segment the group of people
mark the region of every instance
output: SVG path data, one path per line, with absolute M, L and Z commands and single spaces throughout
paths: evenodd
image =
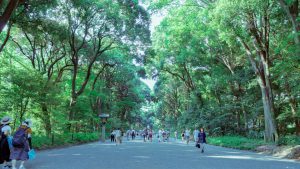
M 112 131 L 110 136 L 111 140 L 111 142 L 115 142 L 117 146 L 118 145 L 122 143 L 122 132 L 120 128 L 118 128 Z
M 153 133 L 152 129 L 148 129 L 146 127 L 142 132 L 142 136 L 145 143 L 148 139 L 148 141 L 152 142 L 153 138 Z
M 130 136 L 133 141 L 138 134 L 134 129 L 130 129 L 132 130 L 127 130 L 126 135 L 128 141 L 129 141 L 129 137 L 130 139 Z
M 157 138 L 158 136 L 158 141 L 161 142 L 161 141 L 164 142 L 168 142 L 169 141 L 170 133 L 168 130 L 161 129 L 158 131 L 158 135 Z
M 204 150 L 204 147 L 206 143 L 206 133 L 205 133 L 203 128 L 199 128 L 201 129 L 199 130 L 196 128 L 193 132 L 193 137 L 195 144 L 196 147 L 200 148 L 200 150 L 203 154 Z M 190 134 L 191 136 L 191 130 L 189 129 L 184 130 L 186 131 L 182 131 L 181 136 L 182 142 L 186 142 L 186 144 L 190 144 L 189 143 L 191 139 Z M 178 134 L 176 130 L 174 133 L 175 137 L 175 139 L 178 139 Z
M 148 128 L 143 129 L 145 130 L 136 131 L 132 129 L 131 130 L 127 130 L 126 135 L 128 142 L 129 140 L 130 136 L 133 141 L 135 137 L 140 135 L 145 143 L 148 139 L 148 141 L 152 142 L 153 138 L 157 134 L 158 142 L 168 142 L 170 137 L 170 132 L 167 130 L 161 129 L 157 130 L 159 131 L 155 134 L 153 130 Z M 192 134 L 191 130 L 187 128 L 188 129 L 181 131 L 181 136 L 182 142 L 186 142 L 186 144 L 189 144 L 190 140 L 194 140 L 195 144 L 196 147 L 200 148 L 200 150 L 203 154 L 206 141 L 206 133 L 205 133 L 203 128 L 197 129 L 196 127 Z M 122 142 L 122 131 L 119 129 L 111 131 L 111 142 L 116 142 L 116 146 Z M 175 140 L 179 139 L 178 138 L 178 132 L 176 131 L 174 132 Z
M 7 116 L 1 119 L 0 132 L 1 130 L 0 139 L 0 164 L 2 164 L 2 169 L 17 169 L 16 166 L 17 161 L 21 161 L 19 168 L 20 169 L 25 169 L 24 164 L 29 158 L 29 154 L 28 153 L 32 148 L 31 138 L 32 132 L 31 127 L 33 122 L 29 119 L 23 121 L 19 128 L 16 131 L 14 135 L 12 135 L 12 129 L 10 125 L 12 122 L 12 118 Z

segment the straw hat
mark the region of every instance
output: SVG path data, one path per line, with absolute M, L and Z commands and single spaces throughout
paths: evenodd
M 13 119 L 8 116 L 6 116 L 1 119 L 1 124 L 6 125 L 4 124 L 9 124 L 12 120 Z

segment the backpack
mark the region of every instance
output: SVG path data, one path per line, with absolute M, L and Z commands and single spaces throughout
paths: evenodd
M 19 148 L 23 148 L 25 147 L 25 143 L 27 139 L 26 136 L 27 136 L 26 131 L 29 128 L 22 128 L 20 127 L 16 132 L 13 137 L 12 143 L 13 147 Z

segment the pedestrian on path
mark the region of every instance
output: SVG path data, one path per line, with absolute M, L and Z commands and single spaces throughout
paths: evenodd
M 10 117 L 7 116 L 2 118 L 1 123 L 0 130 L 1 128 L 0 143 L 0 163 L 3 164 L 2 169 L 8 169 L 12 166 L 9 166 L 8 162 L 10 161 L 10 146 L 8 140 L 11 134 L 12 128 L 11 130 L 10 124 L 12 120 Z
M 184 142 L 185 138 L 185 134 L 184 133 L 186 132 L 182 131 L 181 136 L 182 142 Z
M 121 143 L 121 136 L 122 134 L 120 129 L 118 128 L 119 129 L 115 130 L 116 144 L 116 145 L 120 145 Z
M 151 129 L 149 132 L 149 136 L 150 142 L 152 142 L 153 136 L 153 131 Z
M 114 129 L 111 133 L 110 138 L 111 138 L 111 142 L 115 142 L 115 131 Z
M 132 130 L 131 133 L 132 140 L 134 140 L 136 135 L 135 130 Z
M 178 134 L 176 130 L 174 133 L 175 141 L 178 139 Z
M 184 136 L 185 134 L 186 144 L 189 144 L 190 138 L 190 129 L 187 128 L 185 131 Z
M 158 132 L 158 141 L 161 142 L 162 136 L 162 132 L 161 128 Z
M 196 145 L 198 141 L 198 137 L 199 131 L 196 127 L 194 131 L 193 130 L 193 135 L 195 143 Z
M 204 149 L 206 142 L 206 133 L 205 133 L 203 128 L 200 128 L 200 131 L 198 135 L 198 141 L 200 145 L 200 149 L 201 153 L 204 153 Z
M 31 138 L 32 131 L 31 129 L 32 125 L 32 121 L 28 119 L 26 119 L 18 129 L 14 135 L 13 142 L 13 147 L 12 149 L 10 158 L 12 159 L 12 169 L 16 169 L 16 161 L 21 161 L 21 163 L 19 169 L 25 169 L 24 164 L 29 158 L 28 152 L 32 149 Z

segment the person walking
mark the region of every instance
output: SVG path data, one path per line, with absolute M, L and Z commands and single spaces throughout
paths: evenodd
M 178 134 L 176 130 L 174 133 L 175 141 L 178 139 Z
M 162 136 L 162 132 L 161 128 L 158 132 L 158 141 L 161 142 Z
M 198 135 L 198 141 L 200 145 L 200 149 L 201 153 L 204 153 L 204 147 L 206 143 L 206 133 L 205 133 L 203 128 L 200 128 L 200 131 Z
M 135 132 L 135 130 L 132 130 L 131 133 L 132 140 L 134 140 L 136 135 Z
M 121 130 L 118 128 L 119 129 L 115 130 L 116 144 L 116 145 L 120 145 L 121 143 Z
M 1 127 L 0 125 L 1 130 L 0 141 L 0 163 L 3 164 L 2 169 L 8 169 L 12 166 L 9 166 L 8 162 L 10 161 L 10 146 L 8 140 L 11 134 L 12 128 L 11 130 L 10 124 L 12 120 L 10 117 L 6 116 L 7 117 L 3 117 L 1 121 Z
M 32 121 L 28 119 L 23 122 L 22 123 L 22 124 L 18 129 L 14 135 L 13 142 L 13 147 L 11 153 L 10 158 L 12 161 L 12 169 L 16 169 L 16 164 L 17 160 L 20 161 L 21 161 L 19 169 L 25 169 L 24 164 L 29 158 L 28 152 L 32 149 L 31 137 L 32 131 L 31 129 L 32 125 Z
M 150 142 L 152 142 L 153 136 L 153 131 L 151 129 L 149 132 L 149 138 Z
M 184 142 L 185 138 L 185 134 L 184 133 L 186 132 L 182 131 L 181 136 L 182 142 Z
M 187 144 L 189 144 L 190 138 L 190 129 L 186 129 L 184 135 L 185 135 L 186 143 Z
M 111 133 L 110 138 L 111 138 L 111 142 L 115 142 L 115 131 L 114 129 Z
M 198 142 L 198 137 L 199 131 L 196 127 L 194 131 L 193 130 L 193 135 L 195 143 L 196 145 Z

